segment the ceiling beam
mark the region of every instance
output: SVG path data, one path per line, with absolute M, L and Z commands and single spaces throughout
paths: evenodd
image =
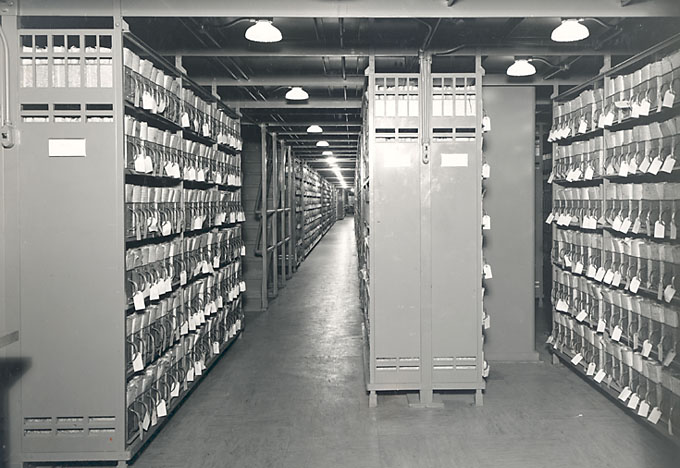
M 329 136 L 354 135 L 358 135 L 361 133 L 360 130 L 341 130 L 325 131 L 322 133 L 310 133 L 306 132 L 306 129 L 302 129 L 298 131 L 283 131 L 277 132 L 278 135 L 283 136 L 293 136 L 297 135 L 314 137 L 319 139 L 323 139 Z
M 350 18 L 474 18 L 487 17 L 504 18 L 532 16 L 537 17 L 574 17 L 576 11 L 578 17 L 638 17 L 680 15 L 680 3 L 675 0 L 661 0 L 641 2 L 632 2 L 626 5 L 610 0 L 542 0 L 538 2 L 534 0 L 483 0 L 460 2 L 449 8 L 446 1 L 400 0 L 329 1 L 309 0 L 231 0 L 227 3 L 223 0 L 119 0 L 117 8 L 120 15 L 134 17 L 241 17 L 254 18 L 267 17 Z M 100 0 L 20 0 L 19 15 L 58 16 L 111 16 L 115 9 L 115 2 Z
M 323 108 L 327 109 L 342 108 L 361 108 L 362 104 L 361 99 L 350 99 L 346 100 L 340 99 L 331 99 L 315 98 L 311 97 L 307 102 L 292 103 L 283 99 L 274 99 L 263 101 L 231 100 L 224 100 L 224 103 L 233 108 L 244 109 L 285 109 L 308 108 Z
M 217 48 L 187 47 L 176 49 L 167 49 L 159 51 L 160 55 L 173 57 L 178 56 L 203 57 L 209 58 L 218 57 L 262 57 L 266 58 L 277 57 L 367 57 L 371 55 L 378 57 L 389 57 L 418 56 L 418 50 L 406 48 L 362 49 L 343 49 L 335 47 L 324 48 L 319 46 L 302 44 L 298 45 L 283 44 L 264 49 L 260 48 L 254 49 L 248 46 Z M 632 47 L 610 46 L 605 46 L 595 50 L 595 42 L 586 42 L 579 46 L 554 44 L 548 46 L 540 44 L 533 45 L 521 44 L 515 44 L 509 40 L 501 44 L 489 44 L 476 47 L 466 47 L 446 55 L 454 55 L 465 56 L 474 55 L 478 50 L 481 56 L 494 56 L 533 55 L 549 57 L 577 55 L 588 56 L 599 56 L 607 54 L 618 55 L 630 55 L 640 51 Z M 446 51 L 444 50 L 432 49 L 433 53 Z
M 298 126 L 302 127 L 306 127 L 310 125 L 315 124 L 319 125 L 323 127 L 362 127 L 362 121 L 357 121 L 351 120 L 347 122 L 335 121 L 327 121 L 313 120 L 309 120 L 293 121 L 279 122 L 281 121 L 261 121 L 271 127 L 294 127 Z
M 191 77 L 200 85 L 209 86 L 214 84 L 219 87 L 267 86 L 269 87 L 288 86 L 320 87 L 333 86 L 362 87 L 365 83 L 365 76 L 347 76 L 344 80 L 341 76 L 307 75 L 306 76 L 252 77 L 247 80 L 237 80 L 222 76 L 218 77 Z

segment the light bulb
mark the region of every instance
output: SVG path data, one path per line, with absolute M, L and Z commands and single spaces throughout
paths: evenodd
M 552 41 L 559 42 L 573 42 L 585 39 L 589 36 L 589 29 L 577 19 L 565 19 L 552 31 L 551 36 Z
M 282 40 L 282 35 L 279 29 L 274 26 L 270 20 L 256 20 L 254 24 L 247 29 L 245 33 L 245 38 L 252 42 L 269 43 L 278 42 Z
M 293 87 L 286 93 L 285 98 L 288 100 L 307 100 L 309 97 L 308 93 L 302 88 L 300 87 Z
M 515 59 L 514 63 L 508 67 L 506 72 L 508 76 L 518 77 L 522 77 L 534 75 L 536 72 L 536 68 L 526 59 Z

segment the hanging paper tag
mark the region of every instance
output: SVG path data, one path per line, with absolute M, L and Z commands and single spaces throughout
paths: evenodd
M 663 360 L 662 364 L 664 367 L 668 367 L 673 361 L 676 356 L 676 351 L 674 350 L 670 350 L 666 355 Z
M 150 287 L 150 299 L 151 301 L 155 301 L 159 299 L 159 295 L 158 286 L 155 284 Z
M 628 165 L 626 161 L 622 161 L 620 165 L 619 171 L 618 174 L 621 177 L 627 177 L 628 175 Z
M 668 303 L 670 303 L 675 295 L 676 291 L 672 285 L 667 285 L 664 290 L 663 293 L 664 300 Z
M 483 215 L 482 220 L 482 224 L 483 230 L 490 230 L 491 228 L 491 223 L 490 216 L 488 215 Z
M 567 302 L 562 299 L 559 299 L 555 307 L 556 310 L 560 312 L 568 312 L 568 308 L 569 309 Z
M 218 296 L 217 299 L 217 305 L 218 309 L 219 309 L 223 308 L 224 304 L 224 301 L 222 296 Z
M 615 287 L 619 287 L 621 280 L 621 274 L 618 270 L 616 273 L 615 271 L 614 277 L 611 283 L 612 286 Z
M 585 119 L 581 119 L 579 125 L 578 129 L 578 133 L 581 134 L 586 133 L 587 129 L 587 122 Z
M 190 121 L 188 113 L 184 112 L 181 116 L 181 125 L 183 128 L 187 128 L 191 126 Z
M 172 386 L 170 396 L 173 398 L 175 398 L 179 396 L 180 387 L 178 383 L 176 381 Z
M 604 283 L 609 285 L 612 283 L 614 276 L 614 272 L 610 269 L 609 271 L 608 269 L 603 279 L 603 281 Z
M 188 321 L 185 321 L 182 325 L 180 331 L 180 333 L 182 336 L 188 334 L 189 330 L 189 326 Z
M 601 369 L 595 374 L 594 379 L 597 383 L 601 383 L 604 379 L 606 375 L 605 371 Z
M 594 277 L 596 275 L 597 271 L 594 265 L 590 264 L 587 271 L 586 276 L 590 278 Z
M 215 341 L 212 345 L 212 351 L 214 355 L 219 355 L 220 351 L 220 349 L 219 342 Z
M 638 292 L 640 284 L 641 284 L 640 279 L 636 278 L 638 277 L 633 277 L 628 288 L 631 293 L 635 294 Z
M 596 275 L 595 276 L 595 280 L 599 282 L 602 282 L 604 278 L 606 272 L 604 268 L 602 267 L 600 267 L 597 271 Z
M 220 264 L 220 260 L 219 256 L 215 256 L 213 259 L 213 267 L 215 268 L 219 268 Z
M 591 166 L 587 166 L 585 171 L 584 178 L 586 180 L 592 180 L 594 176 L 594 170 Z
M 239 284 L 239 287 L 241 293 L 246 292 L 246 283 L 245 281 L 241 281 Z
M 204 368 L 201 360 L 195 362 L 195 371 L 197 376 L 201 376 L 203 373 Z
M 648 116 L 650 111 L 651 105 L 651 101 L 650 103 L 649 99 L 645 98 L 640 104 L 638 111 L 640 116 Z
M 142 95 L 142 108 L 146 110 L 152 110 L 155 106 L 155 102 L 152 95 L 148 92 L 144 91 Z
M 149 428 L 151 421 L 148 412 L 147 413 L 146 412 L 142 421 L 142 427 L 144 431 L 147 431 Z
M 490 166 L 488 163 L 484 163 L 482 166 L 482 176 L 485 180 L 486 179 L 490 178 Z
M 570 268 L 572 267 L 572 263 L 570 257 L 567 255 L 565 255 L 564 258 L 564 263 L 566 268 Z
M 615 116 L 613 111 L 611 111 L 605 115 L 604 120 L 604 127 L 611 126 L 613 125 Z
M 146 171 L 146 167 L 145 156 L 142 154 L 140 154 L 135 158 L 134 163 L 134 169 L 136 172 L 145 173 Z
M 148 174 L 149 174 L 153 173 L 154 169 L 153 159 L 149 156 L 145 156 L 144 161 L 144 172 Z
M 654 237 L 657 238 L 663 239 L 665 235 L 665 226 L 663 222 L 659 220 L 658 219 L 655 223 L 654 232 Z
M 241 247 L 241 253 L 240 251 L 241 256 L 245 256 L 246 254 L 246 247 L 244 246 Z
M 597 333 L 604 333 L 604 332 L 606 328 L 606 324 L 603 320 L 599 319 L 601 320 L 598 320 L 597 330 L 596 328 Z
M 181 271 L 180 274 L 180 285 L 184 286 L 187 282 L 187 275 L 186 271 Z
M 589 363 L 587 367 L 586 374 L 588 376 L 592 376 L 595 374 L 596 368 L 596 364 L 591 362 L 592 363 Z
M 134 372 L 138 372 L 142 370 L 144 367 L 144 365 L 141 353 L 138 352 L 134 354 L 134 355 L 132 363 L 133 369 Z
M 571 363 L 575 365 L 578 365 L 583 359 L 583 357 L 581 353 L 577 353 L 571 360 Z
M 624 402 L 631 396 L 632 392 L 628 386 L 626 386 L 621 392 L 618 397 L 618 399 Z
M 487 313 L 484 317 L 483 322 L 483 328 L 486 330 L 490 328 L 490 317 Z
M 652 349 L 652 343 L 648 340 L 644 340 L 641 353 L 643 357 L 649 357 L 650 353 Z
M 587 312 L 584 310 L 583 310 L 576 316 L 576 320 L 579 322 L 583 322 L 587 316 Z
M 640 400 L 639 396 L 635 393 L 634 392 L 631 396 L 627 406 L 630 409 L 636 409 L 638 404 Z
M 161 399 L 156 407 L 158 417 L 163 417 L 167 416 L 167 408 L 165 400 Z
M 483 271 L 484 279 L 492 279 L 493 277 L 491 267 L 489 264 L 485 264 L 483 267 Z
M 626 217 L 621 224 L 619 231 L 625 234 L 630 230 L 632 223 L 632 222 L 629 217 Z
M 551 224 L 553 222 L 554 218 L 554 215 L 551 211 L 545 221 L 546 224 Z
M 669 108 L 673 107 L 675 98 L 675 95 L 672 90 L 668 89 L 665 93 L 663 98 L 662 107 Z
M 211 132 L 210 131 L 210 126 L 208 123 L 204 123 L 202 127 L 202 134 L 207 137 L 210 136 Z
M 573 272 L 578 275 L 581 275 L 583 272 L 584 265 L 579 261 L 575 266 Z
M 193 367 L 189 369 L 187 373 L 187 381 L 189 382 L 193 382 L 195 377 L 194 374 L 195 372 Z
M 133 301 L 134 307 L 136 311 L 140 311 L 145 309 L 145 305 L 143 293 L 140 290 L 133 295 Z
M 165 221 L 162 225 L 161 228 L 161 232 L 163 236 L 167 236 L 171 234 L 172 230 L 172 225 L 169 221 Z
M 546 344 L 552 344 L 554 340 L 553 336 L 551 335 L 547 337 Z
M 653 424 L 657 424 L 660 419 L 662 414 L 661 410 L 657 407 L 654 407 L 647 418 L 648 421 Z
M 617 342 L 620 341 L 621 336 L 622 334 L 622 330 L 618 325 L 616 326 L 615 326 L 612 332 L 611 339 Z
M 668 156 L 664 161 L 662 166 L 660 170 L 663 172 L 668 173 L 672 173 L 676 160 L 672 157 Z
M 621 227 L 622 223 L 622 218 L 619 216 L 617 216 L 614 220 L 612 224 L 612 228 L 617 231 L 619 231 Z
M 656 156 L 652 161 L 649 167 L 646 172 L 655 175 L 657 175 L 663 164 L 663 162 L 660 157 Z
M 554 172 L 551 172 L 548 179 L 547 183 L 550 184 L 552 184 L 554 180 L 554 176 L 555 178 Z

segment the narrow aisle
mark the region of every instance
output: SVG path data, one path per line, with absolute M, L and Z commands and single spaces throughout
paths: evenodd
M 474 408 L 472 396 L 444 396 L 445 408 L 430 410 L 408 408 L 404 394 L 381 395 L 377 409 L 368 409 L 362 366 L 361 318 L 352 218 L 339 221 L 318 245 L 266 311 L 248 320 L 244 337 L 231 348 L 138 459 L 132 468 L 266 467 L 285 468 L 433 468 L 542 467 L 565 468 L 597 466 L 675 468 L 677 450 L 644 428 L 567 368 L 545 364 L 493 364 L 483 408 Z
M 171 468 L 232 466 L 236 467 L 379 466 L 365 463 L 371 457 L 377 462 L 376 430 L 370 422 L 364 385 L 361 348 L 361 318 L 358 295 L 357 259 L 355 254 L 353 218 L 346 218 L 337 223 L 315 248 L 265 312 L 247 320 L 245 334 L 226 354 L 135 462 L 134 468 L 158 467 Z

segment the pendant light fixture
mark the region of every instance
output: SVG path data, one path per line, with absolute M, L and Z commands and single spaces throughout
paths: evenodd
M 308 93 L 301 87 L 293 87 L 286 93 L 285 98 L 288 100 L 298 101 L 307 100 L 309 97 Z
M 522 77 L 531 76 L 536 73 L 536 69 L 533 64 L 532 65 L 528 59 L 515 59 L 514 63 L 508 67 L 506 72 L 508 76 L 517 77 Z
M 326 147 L 330 146 L 328 142 L 329 141 L 322 140 L 320 142 L 319 140 L 316 144 L 317 147 Z
M 333 152 L 329 150 L 325 150 L 327 151 L 323 151 L 322 154 L 324 156 L 332 156 L 333 154 Z
M 318 126 L 320 125 L 311 125 L 306 129 L 307 133 L 322 133 L 323 131 L 322 127 Z
M 257 20 L 251 20 L 255 23 L 247 29 L 245 33 L 245 37 L 248 41 L 263 43 L 272 43 L 282 41 L 282 35 L 280 30 L 273 25 L 271 20 L 261 19 Z
M 589 35 L 589 28 L 582 23 L 583 19 L 564 19 L 559 26 L 558 26 L 552 31 L 551 36 L 552 41 L 557 42 L 574 42 L 586 39 Z
M 335 166 L 337 162 L 337 159 L 334 157 L 330 156 L 326 158 L 326 162 L 330 165 L 328 166 Z

